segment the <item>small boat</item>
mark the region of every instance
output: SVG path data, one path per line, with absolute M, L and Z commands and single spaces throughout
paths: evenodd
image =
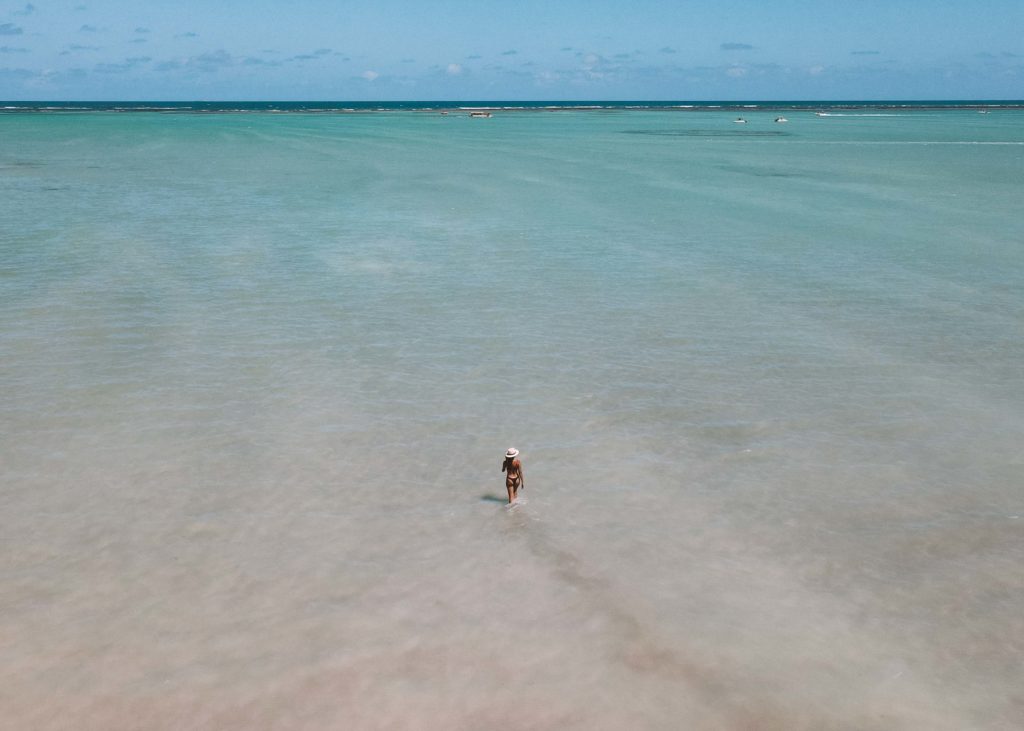
M 734 120 L 734 123 L 739 124 L 746 124 L 747 122 L 748 121 L 741 117 L 739 117 Z
M 489 118 L 493 116 L 491 112 L 485 111 L 473 111 L 468 115 L 472 118 Z
M 782 116 L 778 117 L 776 117 L 774 121 L 777 123 L 787 123 L 788 121 L 789 120 Z
M 448 111 L 442 111 L 439 113 L 443 116 L 445 116 L 449 115 L 449 113 Z
M 978 110 L 978 114 L 989 114 L 989 111 L 987 110 Z

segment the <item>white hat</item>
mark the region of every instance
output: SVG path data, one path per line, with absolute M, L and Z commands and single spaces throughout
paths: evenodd
M 513 458 L 518 456 L 519 452 L 516 448 L 510 447 L 505 454 L 506 458 Z

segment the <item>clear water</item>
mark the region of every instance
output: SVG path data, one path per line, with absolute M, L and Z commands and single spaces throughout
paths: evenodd
M 1018 729 L 1024 710 L 1024 111 L 912 111 L 879 116 L 750 115 L 608 111 L 508 113 L 481 120 L 458 114 L 13 114 L 0 120 L 0 713 L 12 729 L 528 729 Z M 506 509 L 500 459 L 509 444 L 521 449 L 527 477 L 524 502 Z

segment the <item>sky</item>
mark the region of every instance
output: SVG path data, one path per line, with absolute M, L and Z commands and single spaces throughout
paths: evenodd
M 0 1 L 0 100 L 637 100 L 1024 99 L 1024 0 L 419 0 L 83 0 Z

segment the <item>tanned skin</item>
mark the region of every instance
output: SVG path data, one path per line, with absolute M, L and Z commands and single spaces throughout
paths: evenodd
M 508 504 L 513 503 L 517 497 L 519 489 L 525 487 L 523 471 L 520 460 L 517 458 L 505 458 L 502 467 L 502 472 L 506 473 L 506 485 L 508 493 Z

